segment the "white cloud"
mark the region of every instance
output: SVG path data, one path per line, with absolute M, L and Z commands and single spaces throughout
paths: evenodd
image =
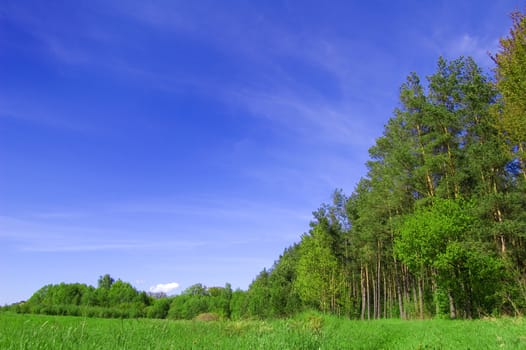
M 169 282 L 171 283 L 162 284 L 158 284 L 149 288 L 149 291 L 153 293 L 164 293 L 168 294 L 178 288 L 179 288 L 179 284 L 175 282 Z

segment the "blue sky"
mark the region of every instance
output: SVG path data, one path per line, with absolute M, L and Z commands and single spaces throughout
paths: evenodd
M 307 231 L 312 212 L 338 187 L 350 194 L 359 178 L 364 175 L 368 151 L 397 105 L 399 88 L 411 70 L 423 77 L 433 72 L 438 57 L 471 56 L 488 71 L 493 65 L 486 52 L 496 52 L 499 38 L 509 33 L 509 12 L 525 7 L 522 1 L 206 1 L 4 1 L 0 2 L 0 246 L 0 305 L 26 299 L 43 284 L 77 281 L 95 285 L 99 276 L 108 273 L 146 291 L 159 284 L 178 283 L 176 293 L 195 283 L 218 287 L 230 282 L 234 288 L 246 289 L 253 278 Z

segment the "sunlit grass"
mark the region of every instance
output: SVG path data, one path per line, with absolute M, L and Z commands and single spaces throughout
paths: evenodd
M 288 320 L 260 321 L 216 321 L 210 322 L 137 319 L 101 319 L 76 317 L 0 314 L 0 349 L 526 349 L 526 322 L 520 318 L 465 321 L 434 320 L 418 321 L 387 320 L 367 321 L 352 321 L 311 313 L 307 313 Z

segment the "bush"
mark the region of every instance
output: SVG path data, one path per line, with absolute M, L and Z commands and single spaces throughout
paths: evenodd
M 218 314 L 214 313 L 202 313 L 198 315 L 195 318 L 196 321 L 205 321 L 203 322 L 217 321 L 221 318 L 220 317 Z
M 146 314 L 148 318 L 157 318 L 162 319 L 166 318 L 169 310 L 170 309 L 171 299 L 167 298 L 162 298 L 154 301 L 154 303 L 146 308 Z

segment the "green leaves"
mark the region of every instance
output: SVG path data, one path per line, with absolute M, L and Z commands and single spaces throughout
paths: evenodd
M 516 12 L 512 15 L 513 25 L 509 36 L 500 40 L 500 52 L 496 55 L 494 59 L 497 65 L 496 69 L 497 87 L 501 95 L 500 108 L 495 109 L 498 116 L 498 127 L 507 139 L 509 150 L 516 154 L 519 160 L 522 173 L 526 180 L 526 170 L 525 166 L 526 154 L 526 67 L 526 15 Z
M 303 302 L 307 305 L 312 307 L 316 307 L 323 311 L 330 311 L 330 297 L 334 293 L 335 283 L 339 270 L 338 262 L 335 255 L 331 250 L 331 238 L 321 226 L 317 225 L 311 231 L 311 235 L 303 235 L 302 242 L 300 248 L 300 257 L 297 268 L 297 278 L 295 286 Z
M 418 208 L 414 213 L 406 215 L 399 229 L 399 234 L 395 241 L 394 250 L 397 257 L 415 272 L 418 272 L 426 266 L 436 266 L 439 262 L 443 260 L 448 251 L 448 247 L 456 242 L 461 241 L 469 237 L 469 231 L 475 219 L 469 213 L 469 205 L 462 200 L 450 200 L 435 198 L 431 205 Z

